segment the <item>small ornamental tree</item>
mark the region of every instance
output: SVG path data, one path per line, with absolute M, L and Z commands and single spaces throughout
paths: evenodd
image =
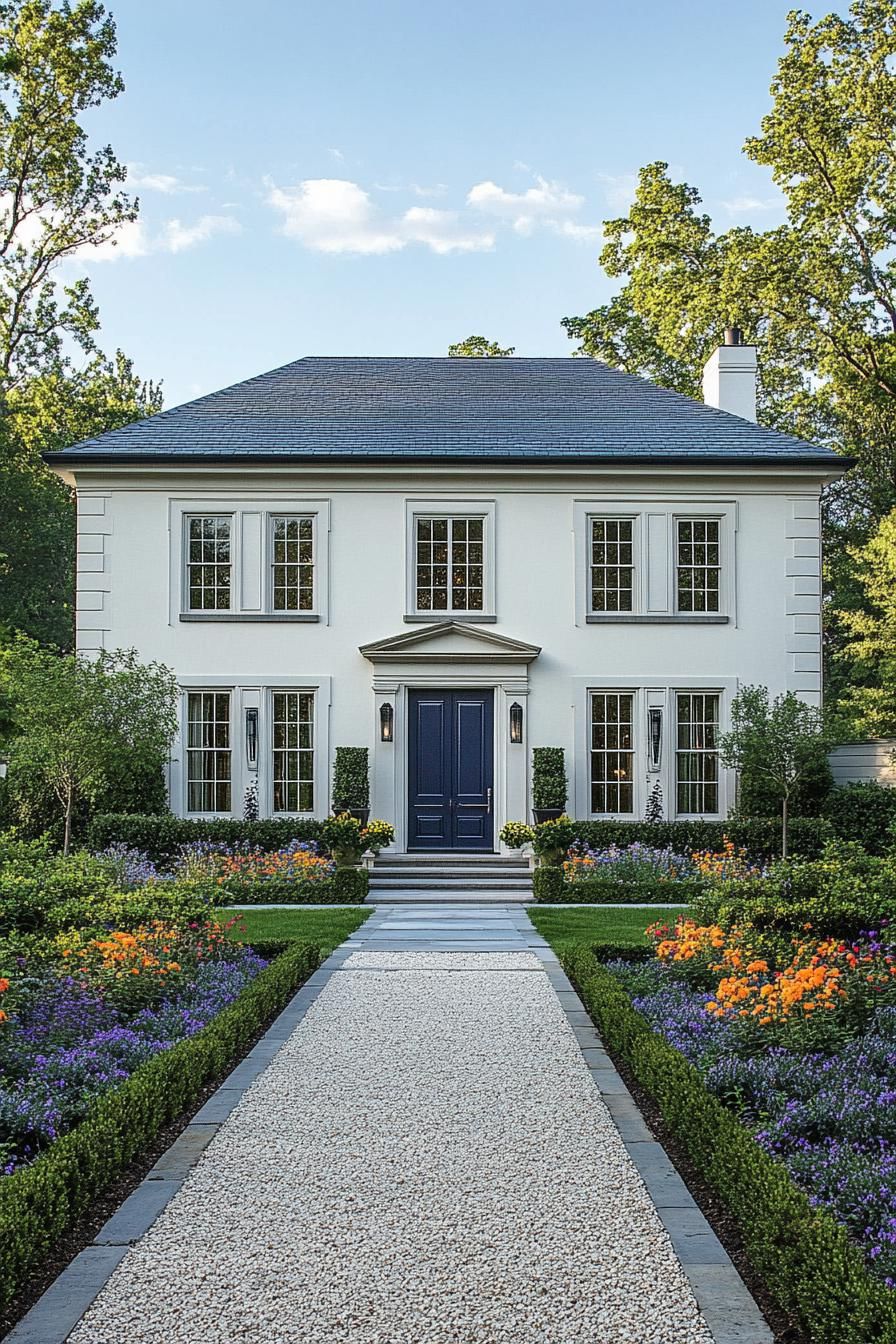
M 177 685 L 173 673 L 159 663 L 140 664 L 135 650 L 103 652 L 96 658 L 56 655 L 21 636 L 5 650 L 0 661 L 0 685 L 9 704 L 11 724 L 6 745 L 11 785 L 15 793 L 16 780 L 42 785 L 56 801 L 64 822 L 64 853 L 69 853 L 75 807 L 82 801 L 93 802 L 111 788 L 124 772 L 143 773 L 162 769 L 176 730 Z
M 787 858 L 789 807 L 798 785 L 808 776 L 818 771 L 820 759 L 826 756 L 830 746 L 821 711 L 801 700 L 791 690 L 770 700 L 768 688 L 763 686 L 746 686 L 734 698 L 731 710 L 732 731 L 719 736 L 719 756 L 722 764 L 739 770 L 742 785 L 748 789 L 763 786 L 780 804 L 782 820 L 782 856 Z

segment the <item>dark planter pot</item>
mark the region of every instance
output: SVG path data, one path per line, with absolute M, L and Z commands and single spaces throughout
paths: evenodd
M 340 815 L 346 813 L 360 822 L 362 826 L 366 826 L 370 815 L 370 808 L 366 807 L 362 808 L 354 807 L 342 802 L 334 802 L 333 807 L 333 811 L 334 815 Z
M 555 820 L 563 815 L 564 810 L 561 806 L 557 808 L 533 808 L 533 815 L 535 823 L 539 824 L 543 822 Z

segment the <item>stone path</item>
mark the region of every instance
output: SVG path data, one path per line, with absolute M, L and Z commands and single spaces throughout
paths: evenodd
M 755 1306 L 662 1150 L 642 1122 L 552 954 L 518 907 L 381 907 L 308 984 L 286 1015 L 237 1105 L 208 1103 L 192 1130 L 214 1120 L 216 1132 L 155 1222 L 140 1236 L 121 1221 L 98 1247 L 118 1247 L 120 1264 L 69 1338 L 73 1344 L 475 1344 L 765 1344 L 772 1340 Z

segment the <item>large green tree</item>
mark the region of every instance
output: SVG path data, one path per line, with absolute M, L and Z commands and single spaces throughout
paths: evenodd
M 115 27 L 101 4 L 88 0 L 53 5 L 50 0 L 14 0 L 0 4 L 0 631 L 20 628 L 47 642 L 69 647 L 72 637 L 74 522 L 71 492 L 42 465 L 39 454 L 120 425 L 160 408 L 159 389 L 139 379 L 121 352 L 109 360 L 96 347 L 99 316 L 86 277 L 60 284 L 60 264 L 114 238 L 121 225 L 137 217 L 137 205 L 120 190 L 126 174 L 110 147 L 91 148 L 82 121 L 85 113 L 122 91 L 122 80 L 111 64 L 115 51 Z
M 452 358 L 497 358 L 508 357 L 514 354 L 515 347 L 502 348 L 497 342 L 491 341 L 480 335 L 472 335 L 461 341 L 448 346 L 448 355 Z
M 865 541 L 896 501 L 896 0 L 856 0 L 846 18 L 833 13 L 815 22 L 799 11 L 789 14 L 784 49 L 772 87 L 773 104 L 757 136 L 746 141 L 746 156 L 769 169 L 781 192 L 787 223 L 763 232 L 744 227 L 716 231 L 695 187 L 673 181 L 664 162 L 642 168 L 634 203 L 626 216 L 607 222 L 601 264 L 622 286 L 610 303 L 563 323 L 583 352 L 690 395 L 699 397 L 702 367 L 727 325 L 737 323 L 760 352 L 759 416 L 765 424 L 827 444 L 856 459 L 857 466 L 827 494 L 826 527 L 832 559 L 828 571 L 832 609 L 861 610 L 864 597 L 846 546 Z M 827 640 L 833 654 L 847 637 L 843 623 L 832 612 Z M 834 660 L 834 691 L 844 685 Z

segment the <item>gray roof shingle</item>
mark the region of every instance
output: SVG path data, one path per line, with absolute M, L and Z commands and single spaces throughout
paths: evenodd
M 49 463 L 70 466 L 89 461 L 117 463 L 194 459 L 213 460 L 388 460 L 547 461 L 652 460 L 745 461 L 841 467 L 849 464 L 829 450 L 765 428 L 586 358 L 481 359 L 309 357 L 45 457 Z

